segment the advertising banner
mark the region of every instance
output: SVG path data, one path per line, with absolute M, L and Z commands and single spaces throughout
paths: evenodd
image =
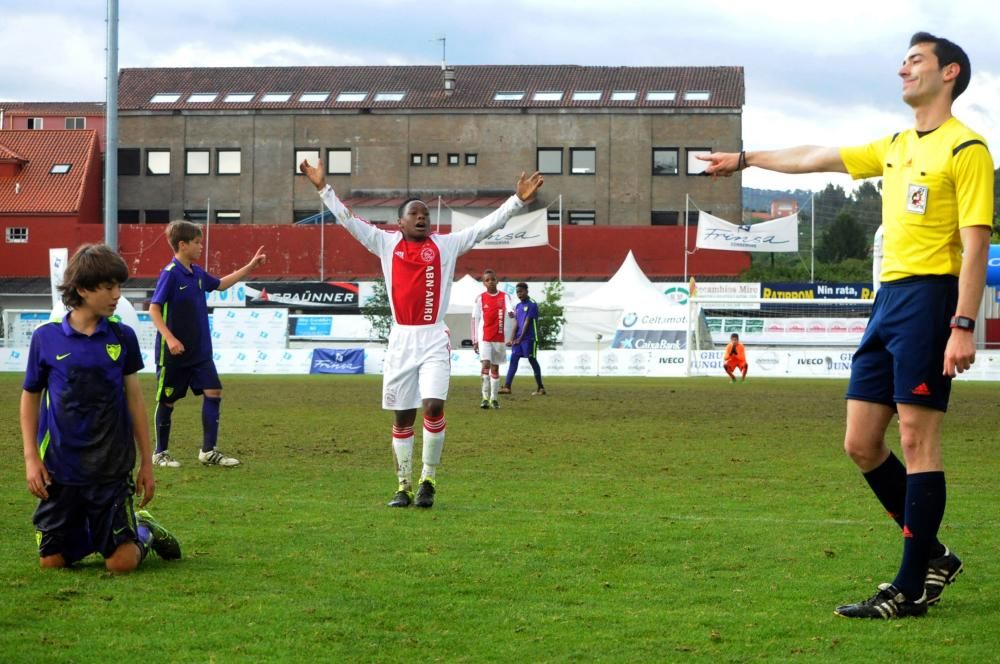
M 699 248 L 721 250 L 765 252 L 798 252 L 798 218 L 797 214 L 765 222 L 748 225 L 737 225 L 699 210 L 696 246 Z
M 257 351 L 247 348 L 216 348 L 213 353 L 213 360 L 219 374 L 250 374 L 254 373 L 254 369 Z
M 283 348 L 287 347 L 288 329 L 288 309 L 261 310 L 257 309 L 219 308 L 211 315 L 211 331 L 213 348 Z
M 284 375 L 293 374 L 304 374 L 311 373 L 311 361 L 313 353 L 311 349 L 267 349 L 257 351 L 254 364 L 254 374 Z
M 10 347 L 0 348 L 0 372 L 14 372 L 23 373 L 27 370 L 28 346 L 16 348 Z
M 651 350 L 664 349 L 682 349 L 686 347 L 686 338 L 688 311 L 684 306 L 668 306 L 654 309 L 631 311 L 625 310 L 619 318 L 614 336 L 610 348 L 617 349 Z
M 246 306 L 246 284 L 243 282 L 238 282 L 224 291 L 213 291 L 206 293 L 206 305 L 212 308 L 217 307 L 242 307 Z
M 314 374 L 363 374 L 365 366 L 364 349 L 327 349 L 315 348 L 312 353 L 312 359 L 309 373 Z
M 544 246 L 548 244 L 547 209 L 542 209 L 535 211 L 515 216 L 509 219 L 505 226 L 474 246 L 474 249 L 512 249 L 537 246 Z M 452 210 L 452 232 L 463 230 L 474 225 L 479 219 L 473 216 Z
M 650 354 L 647 375 L 653 377 L 674 377 L 686 375 L 687 368 L 686 366 L 687 360 L 685 351 L 652 351 Z
M 761 298 L 772 299 L 854 299 L 870 300 L 874 298 L 874 291 L 871 283 L 864 282 L 844 283 L 777 282 L 765 282 L 760 285 Z
M 358 282 L 329 282 L 250 282 L 245 285 L 246 305 L 251 307 L 270 306 L 323 309 L 352 310 L 357 311 L 360 303 Z

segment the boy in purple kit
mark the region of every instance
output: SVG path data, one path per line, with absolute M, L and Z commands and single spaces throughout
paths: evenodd
M 531 395 L 546 395 L 542 379 L 540 367 L 536 358 L 538 341 L 537 323 L 539 316 L 537 304 L 528 294 L 528 286 L 526 282 L 521 282 L 516 285 L 515 292 L 520 302 L 515 306 L 516 326 L 513 340 L 507 344 L 512 350 L 509 367 L 504 386 L 498 391 L 502 394 L 510 394 L 513 380 L 516 375 L 520 358 L 525 356 L 531 365 L 536 383 L 536 391 Z
M 152 457 L 153 465 L 178 468 L 180 464 L 168 451 L 172 413 L 175 402 L 184 397 L 189 387 L 195 395 L 204 394 L 202 411 L 203 443 L 198 459 L 202 464 L 229 467 L 240 465 L 240 461 L 216 449 L 222 393 L 222 385 L 214 363 L 205 292 L 225 290 L 246 277 L 267 259 L 262 245 L 247 265 L 220 279 L 208 273 L 200 266 L 195 264 L 202 254 L 202 232 L 199 225 L 185 221 L 174 221 L 168 225 L 165 232 L 175 256 L 161 273 L 150 304 L 150 314 L 157 331 L 155 353 L 157 369 L 156 407 L 155 414 L 156 449 Z
M 151 549 L 166 560 L 181 557 L 178 541 L 145 511 L 134 512 L 132 494 L 141 495 L 140 508 L 152 500 L 155 490 L 145 410 L 137 375 L 143 364 L 136 334 L 113 316 L 128 270 L 123 260 L 106 245 L 82 245 L 69 261 L 60 290 L 68 312 L 61 321 L 43 324 L 32 335 L 19 411 L 28 490 L 40 500 L 33 519 L 38 539 L 40 565 L 44 568 L 67 567 L 94 552 L 102 554 L 107 570 L 120 574 L 135 570 Z M 139 446 L 139 470 L 133 483 L 132 474 Z

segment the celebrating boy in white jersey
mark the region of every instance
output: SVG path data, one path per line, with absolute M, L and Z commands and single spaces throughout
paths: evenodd
M 537 172 L 530 176 L 520 175 L 515 192 L 499 209 L 465 230 L 445 235 L 431 234 L 427 204 L 415 199 L 406 200 L 399 208 L 398 230 L 384 231 L 353 215 L 326 182 L 322 162 L 314 167 L 304 160 L 300 165 L 301 170 L 317 188 L 323 201 L 342 225 L 372 253 L 380 258 L 394 322 L 389 338 L 383 368 L 383 409 L 394 411 L 393 448 L 397 466 L 398 488 L 389 507 L 431 507 L 434 501 L 436 468 L 439 464 L 445 436 L 444 404 L 447 398 L 450 374 L 450 338 L 444 320 L 457 258 L 504 225 L 511 216 L 532 199 L 543 183 L 543 177 Z M 423 468 L 415 501 L 411 485 L 411 472 L 416 409 L 423 406 Z

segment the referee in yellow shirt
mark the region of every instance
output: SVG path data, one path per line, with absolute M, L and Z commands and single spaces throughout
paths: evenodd
M 969 58 L 959 45 L 922 31 L 914 35 L 898 73 L 902 81 L 902 99 L 914 110 L 914 127 L 862 146 L 842 148 L 801 146 L 782 150 L 708 154 L 708 174 L 727 176 L 749 166 L 785 173 L 840 172 L 859 178 L 882 176 L 884 247 L 881 281 L 870 320 L 853 360 L 847 398 L 845 449 L 864 475 L 876 496 L 901 528 L 904 545 L 901 565 L 893 582 L 882 584 L 871 598 L 835 609 L 843 617 L 892 618 L 923 615 L 962 570 L 962 561 L 936 538 L 945 508 L 945 482 L 941 453 L 941 430 L 953 376 L 969 368 L 975 358 L 974 327 L 983 292 L 993 213 L 993 161 L 983 138 L 952 116 L 952 102 L 967 88 L 972 73 Z M 897 413 L 905 467 L 884 443 L 884 434 L 893 414 Z

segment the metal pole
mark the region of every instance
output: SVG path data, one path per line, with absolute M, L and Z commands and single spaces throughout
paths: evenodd
M 684 262 L 683 260 L 684 269 L 683 282 L 687 284 L 688 278 L 688 228 L 689 206 L 689 195 L 686 193 L 685 198 L 684 236 Z
M 811 256 L 810 279 L 811 283 L 815 281 L 814 275 L 815 257 L 815 191 L 811 195 L 810 203 L 811 207 Z
M 118 162 L 117 158 L 118 142 L 118 0 L 107 0 L 106 91 L 105 113 L 106 119 L 106 142 L 104 184 L 104 242 L 117 252 L 118 249 Z
M 320 280 L 325 282 L 325 207 L 321 200 L 320 207 L 320 231 L 321 235 L 320 242 L 321 246 L 320 263 Z
M 204 251 L 205 257 L 204 262 L 206 271 L 211 272 L 209 247 L 210 235 L 211 202 L 211 200 L 208 196 L 206 206 L 205 232 Z
M 562 283 L 563 279 L 563 210 L 562 206 L 563 200 L 562 194 L 560 194 L 558 199 L 559 203 L 559 224 L 558 228 L 559 240 L 558 265 L 558 275 L 560 283 Z
M 438 232 L 440 232 L 440 225 L 441 213 L 442 199 L 439 194 L 437 203 L 436 230 Z

